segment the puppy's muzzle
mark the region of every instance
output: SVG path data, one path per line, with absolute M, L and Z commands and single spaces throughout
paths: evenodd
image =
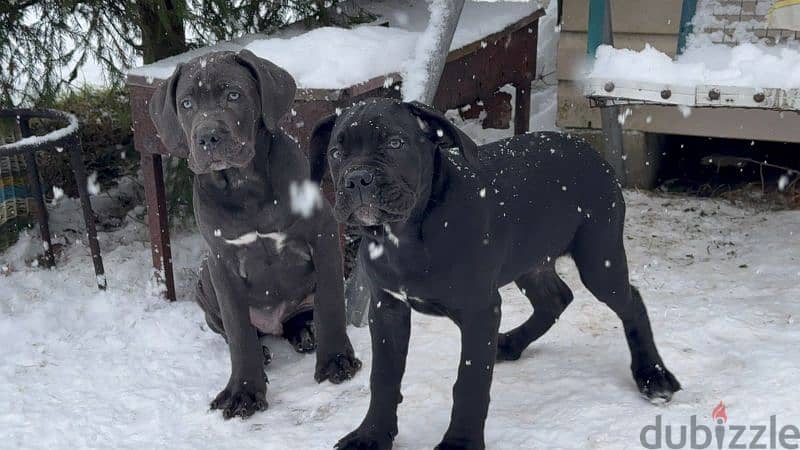
M 413 194 L 399 180 L 389 177 L 379 167 L 363 166 L 357 166 L 345 171 L 340 179 L 336 203 L 334 207 L 334 214 L 338 221 L 357 225 L 372 226 L 385 222 L 392 222 L 404 219 L 413 204 Z
M 189 160 L 189 166 L 192 171 L 199 174 L 236 167 L 243 167 L 248 164 L 254 155 L 255 150 L 252 144 L 242 138 L 235 136 L 233 132 L 224 121 L 207 119 L 194 125 L 191 134 L 191 148 Z

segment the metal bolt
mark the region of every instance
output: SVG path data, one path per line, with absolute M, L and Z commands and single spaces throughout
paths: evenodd
M 661 91 L 661 95 L 662 99 L 666 99 L 665 100 L 670 98 L 672 94 L 671 90 L 667 89 Z
M 765 94 L 760 92 L 754 95 L 753 98 L 755 102 L 760 103 L 764 101 L 765 101 Z
M 708 94 L 708 98 L 711 100 L 719 100 L 721 96 L 720 91 L 717 89 L 711 89 Z
M 605 83 L 604 88 L 605 91 L 607 92 L 611 92 L 615 89 L 615 85 L 614 83 L 609 81 L 610 82 Z

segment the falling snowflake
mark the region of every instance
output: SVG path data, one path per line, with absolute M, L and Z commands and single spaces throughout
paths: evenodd
M 290 203 L 291 211 L 305 218 L 311 217 L 315 209 L 321 208 L 323 204 L 323 200 L 320 192 L 319 185 L 309 180 L 305 180 L 299 183 L 293 181 L 290 185 Z
M 92 195 L 96 195 L 100 193 L 101 189 L 100 185 L 97 180 L 98 174 L 96 171 L 91 173 L 87 179 L 87 186 L 88 192 Z
M 381 245 L 371 241 L 368 245 L 368 248 L 370 259 L 373 260 L 377 259 L 384 254 L 384 247 Z
M 53 203 L 56 203 L 58 200 L 64 196 L 64 190 L 56 186 L 52 186 L 53 194 Z
M 784 175 L 781 175 L 778 181 L 778 187 L 781 192 L 783 192 L 788 185 L 789 183 L 789 178 L 786 174 L 782 174 Z

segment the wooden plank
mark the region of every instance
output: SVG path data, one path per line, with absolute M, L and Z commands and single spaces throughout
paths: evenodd
M 611 8 L 615 33 L 656 34 L 677 34 L 679 30 L 681 14 L 682 0 L 613 0 Z M 563 0 L 562 31 L 581 32 L 588 31 L 589 11 L 587 0 Z
M 687 105 L 691 106 L 695 105 L 696 90 L 691 87 L 642 82 L 632 82 L 602 79 L 598 78 L 590 78 L 585 80 L 585 89 L 583 93 L 586 97 L 602 99 L 639 99 L 643 102 L 652 103 L 659 103 L 667 105 Z
M 800 134 L 795 130 L 800 129 L 800 114 L 763 109 L 727 108 L 694 108 L 686 118 L 676 106 L 642 105 L 633 105 L 622 109 L 630 108 L 632 113 L 625 121 L 624 129 L 656 133 L 768 141 L 800 143 Z M 589 100 L 584 96 L 576 83 L 564 80 L 559 82 L 558 93 L 559 111 L 556 125 L 563 128 L 589 128 L 598 129 L 600 125 L 600 108 L 590 108 Z
M 129 92 L 131 108 L 131 116 L 135 146 L 137 151 L 141 152 L 168 155 L 169 151 L 163 144 L 158 135 L 155 127 L 149 114 L 149 109 L 148 105 L 152 94 L 161 81 L 155 83 L 142 85 L 136 84 L 129 86 Z
M 800 89 L 758 88 L 718 85 L 683 86 L 636 81 L 590 78 L 585 81 L 584 95 L 604 103 L 626 104 L 652 103 L 670 105 L 679 105 L 691 107 L 725 107 L 771 109 L 778 109 L 786 111 L 800 111 Z

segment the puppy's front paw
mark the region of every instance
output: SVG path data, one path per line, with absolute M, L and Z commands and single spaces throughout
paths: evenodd
M 328 380 L 336 385 L 354 377 L 362 365 L 361 361 L 353 355 L 352 349 L 348 349 L 347 355 L 340 353 L 326 358 L 318 356 L 317 365 L 314 376 L 316 381 L 320 383 L 326 380 Z
M 388 450 L 392 448 L 393 436 L 389 433 L 370 433 L 362 431 L 362 427 L 341 438 L 334 448 L 340 450 Z
M 634 378 L 641 393 L 653 403 L 668 403 L 672 398 L 673 394 L 681 389 L 681 385 L 671 372 L 659 364 L 635 370 L 634 371 Z
M 216 396 L 210 405 L 211 409 L 216 410 L 221 409 L 224 417 L 226 420 L 237 416 L 245 419 L 251 416 L 256 412 L 266 410 L 268 406 L 266 399 L 266 385 L 256 386 L 256 383 L 249 383 L 245 381 L 239 382 L 230 382 L 226 388 Z

